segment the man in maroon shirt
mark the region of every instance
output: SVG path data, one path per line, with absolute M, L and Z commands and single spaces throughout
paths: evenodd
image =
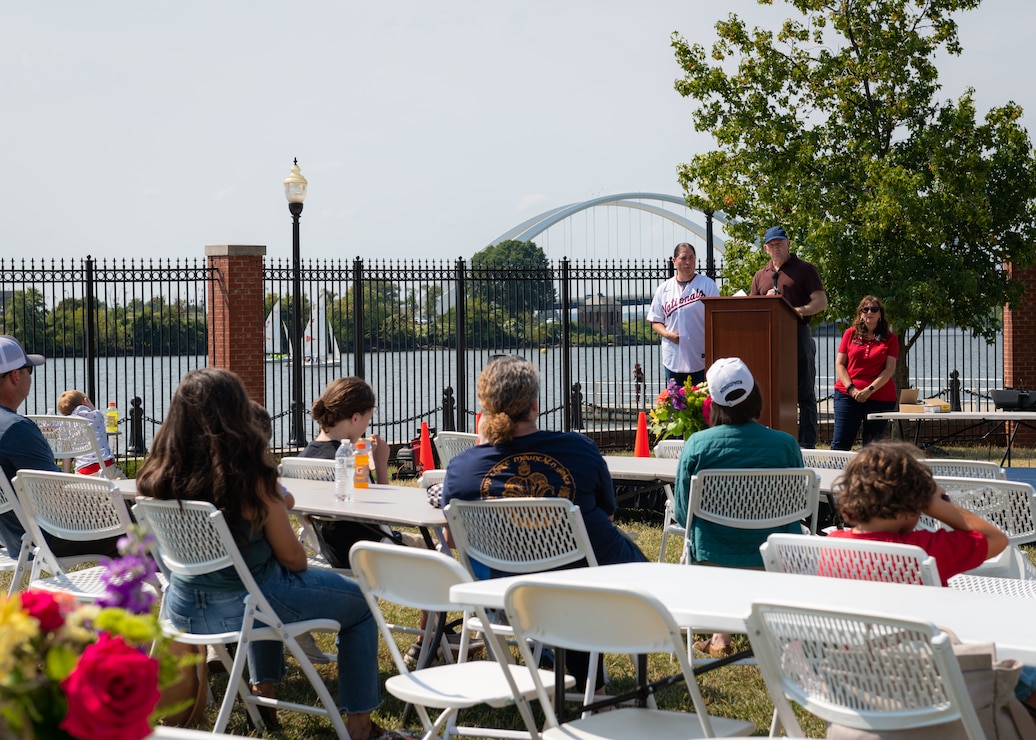
M 769 264 L 755 274 L 749 295 L 782 295 L 792 307 L 798 316 L 797 354 L 798 374 L 798 441 L 801 448 L 815 448 L 818 434 L 818 414 L 816 396 L 816 346 L 810 330 L 811 317 L 827 308 L 827 298 L 817 269 L 811 264 L 790 253 L 790 240 L 782 226 L 773 226 L 764 233 L 763 248 L 771 258 Z

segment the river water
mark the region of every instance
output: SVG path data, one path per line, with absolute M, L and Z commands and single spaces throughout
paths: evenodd
M 542 378 L 540 402 L 543 428 L 563 429 L 562 402 L 572 383 L 580 383 L 584 403 L 628 409 L 648 409 L 664 383 L 658 345 L 573 347 L 571 377 L 564 378 L 562 350 L 551 348 L 516 351 L 539 366 Z M 415 434 L 423 420 L 436 428 L 443 423 L 443 391 L 449 385 L 460 404 L 456 354 L 452 349 L 370 353 L 365 356 L 366 376 L 379 398 L 373 429 L 395 443 L 405 441 Z M 1002 342 L 991 345 L 958 331 L 946 330 L 919 342 L 910 354 L 911 380 L 923 397 L 945 394 L 951 369 L 960 373 L 964 410 L 979 410 L 992 407 L 987 398 L 990 389 L 1002 387 Z M 133 397 L 141 397 L 145 420 L 144 431 L 146 446 L 163 418 L 172 393 L 183 374 L 206 363 L 205 356 L 131 357 L 102 360 L 96 372 L 96 405 L 104 407 L 109 399 L 116 401 L 124 420 Z M 68 388 L 86 389 L 86 367 L 82 359 L 49 359 L 34 375 L 34 391 L 21 411 L 25 413 L 44 413 L 55 406 L 58 395 Z M 281 446 L 290 436 L 290 362 L 266 364 L 266 405 L 274 419 L 274 446 Z M 477 375 L 495 353 L 483 350 L 470 350 L 464 357 L 465 406 L 464 427 L 473 431 Z M 303 399 L 306 408 L 332 378 L 353 372 L 353 357 L 345 354 L 340 367 L 304 367 Z M 834 383 L 834 361 L 839 335 L 817 336 L 818 398 L 829 397 Z M 642 363 L 647 381 L 637 405 L 630 373 L 636 360 Z M 629 426 L 628 420 L 609 423 L 584 420 L 586 427 Z M 310 440 L 318 431 L 306 415 L 306 437 Z

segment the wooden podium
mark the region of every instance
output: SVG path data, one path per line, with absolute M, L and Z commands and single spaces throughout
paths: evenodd
M 710 297 L 702 299 L 705 306 L 705 361 L 707 369 L 717 359 L 724 357 L 739 357 L 747 364 L 763 395 L 763 409 L 759 421 L 770 428 L 783 430 L 798 440 L 797 405 L 797 314 L 781 296 Z

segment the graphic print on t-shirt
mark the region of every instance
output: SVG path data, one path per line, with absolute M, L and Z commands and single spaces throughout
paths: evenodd
M 528 452 L 506 456 L 491 467 L 481 481 L 480 490 L 480 498 L 533 497 L 537 498 L 554 497 L 573 500 L 576 487 L 572 473 L 554 457 L 540 452 Z

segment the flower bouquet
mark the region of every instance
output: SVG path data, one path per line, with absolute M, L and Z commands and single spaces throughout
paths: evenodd
M 71 595 L 31 590 L 0 598 L 0 737 L 42 740 L 77 738 L 84 740 L 140 740 L 151 734 L 161 689 L 175 682 L 183 660 L 165 649 L 170 640 L 163 636 L 156 617 L 150 612 L 155 595 L 141 586 L 154 576 L 154 563 L 145 555 L 145 544 L 135 532 L 119 541 L 121 558 L 105 562 L 106 595 L 95 604 L 79 606 Z M 156 658 L 149 656 L 154 643 Z
M 692 385 L 689 380 L 683 385 L 678 385 L 675 380 L 670 380 L 667 386 L 658 396 L 654 407 L 650 412 L 649 429 L 657 441 L 672 438 L 688 439 L 692 434 L 708 427 L 711 398 L 708 393 L 707 384 L 703 382 L 697 385 Z

